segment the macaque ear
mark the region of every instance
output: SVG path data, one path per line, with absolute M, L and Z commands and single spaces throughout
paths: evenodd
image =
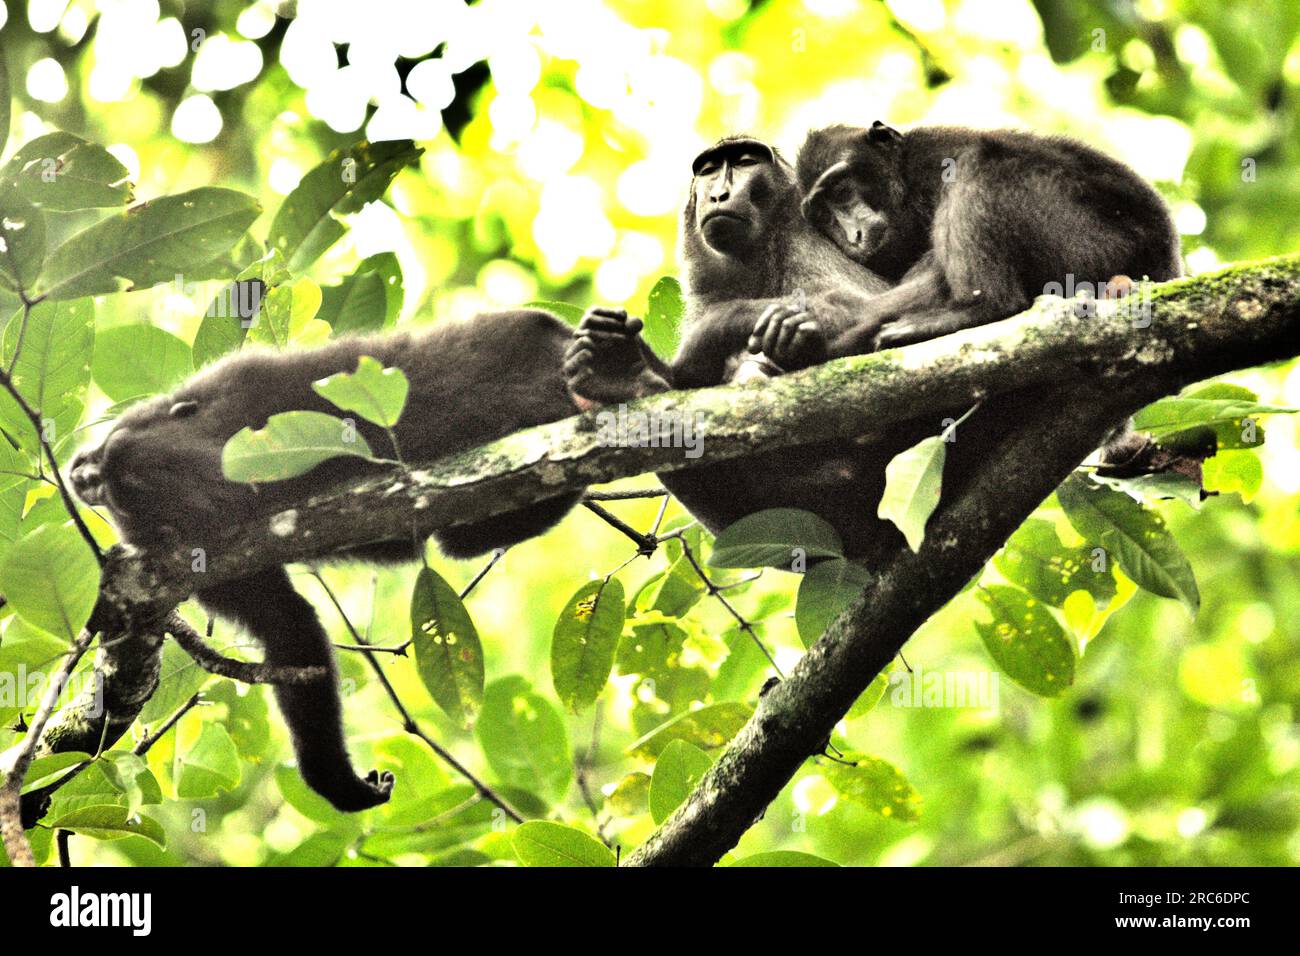
M 890 144 L 901 141 L 902 135 L 897 130 L 877 120 L 872 125 L 868 131 L 868 141 L 875 143 Z

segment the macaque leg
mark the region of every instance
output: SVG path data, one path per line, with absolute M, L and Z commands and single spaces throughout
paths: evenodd
M 964 307 L 958 306 L 913 314 L 887 324 L 881 329 L 877 338 L 877 349 L 894 348 L 938 337 L 1007 317 L 1010 313 L 993 303 L 978 302 Z
M 274 692 L 291 734 L 300 773 L 307 784 L 341 811 L 359 811 L 387 802 L 394 782 L 392 773 L 372 771 L 363 779 L 353 770 L 344 739 L 342 709 L 332 648 L 311 604 L 296 592 L 284 568 L 268 568 L 248 577 L 219 584 L 196 593 L 199 600 L 206 607 L 239 623 L 264 646 L 266 663 L 285 666 L 325 665 L 329 672 L 321 681 L 307 684 L 277 686 Z

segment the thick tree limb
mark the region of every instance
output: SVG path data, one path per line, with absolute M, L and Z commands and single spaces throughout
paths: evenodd
M 946 501 L 932 520 L 922 553 L 892 555 L 872 592 L 836 622 L 788 679 L 765 697 L 753 721 L 726 751 L 697 791 L 632 859 L 639 863 L 712 863 L 734 843 L 913 629 L 954 594 L 1022 520 L 1125 414 L 1192 381 L 1293 356 L 1300 348 L 1300 255 L 1240 266 L 1155 288 L 1148 315 L 1116 314 L 1134 303 L 1103 303 L 1099 318 L 1077 319 L 1068 303 L 1044 299 L 1021 316 L 908 348 L 836 361 L 801 373 L 745 386 L 670 393 L 629 405 L 630 411 L 695 420 L 710 462 L 833 438 L 870 434 L 883 425 L 964 406 L 1015 390 L 1024 415 L 955 500 Z M 689 467 L 698 461 L 676 448 L 602 446 L 596 415 L 589 414 L 523 432 L 428 467 L 358 483 L 265 521 L 233 529 L 225 545 L 210 552 L 203 585 L 244 575 L 254 566 L 324 558 L 343 547 L 418 533 L 489 516 L 570 488 L 648 472 Z M 188 553 L 146 554 L 119 547 L 108 552 L 94 626 L 110 639 L 100 653 L 106 696 L 116 700 L 108 728 L 74 703 L 55 719 L 61 735 L 47 735 L 41 750 L 96 749 L 100 739 L 113 740 L 130 724 L 156 681 L 160 636 L 167 616 L 196 586 Z

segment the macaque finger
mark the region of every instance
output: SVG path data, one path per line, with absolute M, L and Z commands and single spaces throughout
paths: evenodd
M 592 342 L 595 346 L 625 346 L 628 341 L 628 336 L 623 330 L 588 329 L 581 333 L 582 339 Z
M 786 312 L 781 316 L 780 320 L 771 324 L 764 338 L 764 352 L 770 356 L 780 355 L 783 343 L 787 342 L 790 333 L 797 324 L 794 320 L 797 313 Z
M 578 328 L 578 333 L 594 330 L 622 333 L 627 328 L 625 320 L 603 316 L 594 316 L 588 313 L 583 319 Z
M 778 361 L 782 359 L 789 360 L 793 342 L 801 324 L 796 317 L 792 317 L 783 324 L 779 334 L 775 355 L 780 357 Z
M 748 341 L 748 348 L 750 352 L 757 353 L 761 351 L 762 343 L 768 329 L 780 310 L 780 303 L 772 303 L 764 308 L 752 331 Z

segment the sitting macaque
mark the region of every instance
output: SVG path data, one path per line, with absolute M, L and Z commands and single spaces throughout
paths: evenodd
M 247 349 L 198 372 L 172 393 L 141 402 L 125 412 L 99 447 L 77 454 L 70 468 L 71 485 L 85 503 L 106 507 L 125 542 L 144 548 L 214 548 L 227 527 L 272 517 L 350 478 L 381 471 L 385 466 L 353 457 L 332 458 L 298 478 L 255 485 L 228 481 L 222 474 L 222 446 L 242 428 L 262 428 L 273 414 L 305 409 L 352 418 L 312 390 L 312 383 L 337 373 L 356 371 L 362 355 L 403 371 L 410 385 L 405 409 L 393 430 L 404 462 L 426 462 L 500 438 L 523 428 L 562 419 L 580 411 L 561 371 L 572 328 L 547 312 L 522 309 L 434 327 L 427 331 L 341 339 L 319 348 L 281 352 Z M 295 591 L 283 566 L 251 567 L 248 576 L 208 586 L 196 582 L 195 595 L 206 609 L 240 624 L 265 647 L 266 661 L 280 666 L 327 666 L 329 676 L 313 684 L 276 687 L 276 695 L 292 736 L 300 772 L 307 783 L 340 810 L 359 811 L 387 801 L 393 784 L 392 774 L 372 771 L 364 779 L 352 769 L 343 733 L 342 714 L 331 644 L 311 605 Z M 581 497 L 581 492 L 567 492 L 516 510 L 437 531 L 434 536 L 444 553 L 467 558 L 541 534 L 561 519 Z M 416 559 L 424 542 L 408 538 L 367 543 L 340 556 L 379 562 Z M 355 426 L 377 457 L 398 457 L 385 430 L 356 416 Z
M 1135 277 L 1161 281 L 1182 275 L 1178 235 L 1160 195 L 1127 166 L 1078 141 L 1023 132 L 924 126 L 902 134 L 878 121 L 869 128 L 833 126 L 809 133 L 796 162 L 805 216 L 851 259 L 898 285 L 873 300 L 857 325 L 828 343 L 831 356 L 851 355 L 916 342 L 1014 315 L 1028 307 L 1035 297 L 1068 287 L 1090 289 L 1097 298 L 1119 295 Z
M 687 310 L 679 349 L 670 363 L 658 358 L 639 334 L 643 322 L 620 309 L 589 309 L 576 332 L 565 365 L 574 394 L 592 401 L 611 405 L 674 388 L 700 388 L 802 368 L 826 360 L 828 340 L 851 330 L 871 301 L 888 287 L 881 279 L 850 261 L 803 219 L 794 171 L 766 144 L 750 138 L 730 138 L 705 150 L 694 162 L 692 188 L 681 219 L 681 243 Z M 890 428 L 857 440 L 822 442 L 661 474 L 664 484 L 692 514 L 714 533 L 749 513 L 776 507 L 799 508 L 817 513 L 837 528 L 850 555 L 859 556 L 903 541 L 894 527 L 875 516 L 883 489 L 885 465 L 895 453 L 940 428 L 939 420 Z

